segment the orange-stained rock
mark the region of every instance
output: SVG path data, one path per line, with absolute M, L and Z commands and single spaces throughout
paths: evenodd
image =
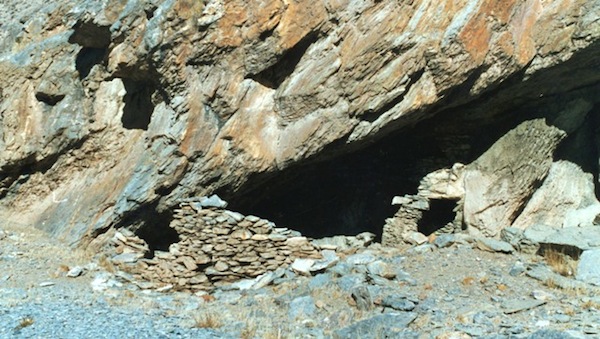
M 322 152 L 347 152 L 442 113 L 455 115 L 463 104 L 489 98 L 479 118 L 502 116 L 499 103 L 525 104 L 528 100 L 597 84 L 600 29 L 596 0 L 529 0 L 525 1 L 461 0 L 428 1 L 268 0 L 83 1 L 61 0 L 61 6 L 37 0 L 25 6 L 16 1 L 2 1 L 0 9 L 0 213 L 12 218 L 22 218 L 74 244 L 107 228 L 149 222 L 138 215 L 165 211 L 178 204 L 179 199 L 226 189 L 232 194 L 257 173 L 274 173 L 317 157 Z M 70 39 L 74 32 L 110 36 L 110 42 L 86 44 Z M 500 86 L 512 95 L 495 97 Z

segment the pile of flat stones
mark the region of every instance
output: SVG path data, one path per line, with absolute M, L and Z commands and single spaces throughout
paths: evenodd
M 288 266 L 298 258 L 322 259 L 321 252 L 306 238 L 296 231 L 276 227 L 274 223 L 251 215 L 245 216 L 237 212 L 226 210 L 222 205 L 193 201 L 185 201 L 174 212 L 173 220 L 170 225 L 179 235 L 179 241 L 170 245 L 168 251 L 154 251 L 154 256 L 149 259 L 143 257 L 148 255 L 142 251 L 149 249 L 144 241 L 130 232 L 123 230 L 117 232 L 112 242 L 120 247 L 121 254 L 113 257 L 113 263 L 120 263 L 119 267 L 133 274 L 137 278 L 182 290 L 194 291 L 207 290 L 243 279 L 256 277 L 269 271 Z

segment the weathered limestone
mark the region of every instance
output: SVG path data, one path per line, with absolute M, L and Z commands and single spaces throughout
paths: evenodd
M 559 143 L 567 135 L 561 130 L 552 126 L 548 126 L 543 119 L 524 122 L 501 138 L 487 151 L 473 163 L 469 165 L 464 177 L 465 189 L 465 194 L 463 206 L 463 216 L 465 225 L 470 232 L 481 233 L 486 236 L 493 237 L 498 236 L 501 229 L 511 225 L 528 199 L 546 176 L 552 163 L 553 155 Z
M 456 232 L 464 229 L 468 232 L 477 236 L 498 237 L 502 229 L 513 224 L 538 186 L 543 181 L 551 167 L 554 153 L 559 143 L 567 135 L 561 130 L 552 126 L 548 126 L 544 119 L 536 119 L 522 123 L 502 137 L 489 149 L 475 161 L 469 165 L 456 164 L 450 169 L 444 169 L 433 172 L 423 177 L 417 196 L 396 197 L 393 202 L 401 205 L 400 209 L 393 218 L 387 220 L 383 232 L 383 244 L 393 245 L 406 238 L 413 232 L 420 231 L 418 225 L 422 221 L 424 213 L 430 210 L 430 201 L 436 199 L 457 201 L 456 215 L 448 225 L 434 225 L 435 232 Z M 565 217 L 564 212 L 560 209 L 558 217 Z M 426 229 L 432 227 L 425 224 Z
M 134 218 L 175 208 L 183 197 L 207 195 L 224 188 L 232 195 L 257 173 L 274 173 L 327 151 L 344 152 L 447 110 L 481 98 L 493 98 L 474 115 L 482 119 L 501 117 L 526 102 L 595 86 L 600 79 L 597 69 L 599 32 L 598 1 L 577 0 L 533 1 L 342 1 L 218 0 L 202 1 L 166 0 L 26 2 L 10 0 L 0 2 L 0 210 L 11 218 L 30 223 L 74 245 L 85 244 L 108 229 L 146 222 Z M 478 229 L 492 217 L 467 197 L 467 207 L 473 212 L 467 223 Z M 515 206 L 497 206 L 494 215 L 503 214 L 488 231 L 493 234 L 512 217 Z M 589 105 L 597 104 L 597 96 L 590 95 Z M 472 172 L 472 183 L 482 179 Z
M 569 227 L 580 227 L 591 226 L 598 222 L 597 218 L 600 213 L 600 204 L 595 195 L 593 176 L 588 173 L 584 173 L 580 167 L 568 161 L 558 161 L 553 163 L 547 176 L 540 188 L 536 190 L 531 198 L 512 226 L 523 229 L 536 224 L 544 225 L 548 228 L 555 229 Z

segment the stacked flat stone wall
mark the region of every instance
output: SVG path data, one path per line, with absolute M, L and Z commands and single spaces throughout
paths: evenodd
M 308 239 L 296 231 L 276 227 L 273 222 L 253 216 L 247 216 L 221 208 L 212 207 L 206 208 L 195 202 L 184 202 L 174 213 L 174 218 L 170 225 L 179 235 L 179 241 L 170 245 L 169 251 L 154 251 L 153 257 L 149 259 L 143 257 L 148 257 L 147 246 L 142 239 L 132 234 L 117 233 L 113 240 L 120 249 L 122 261 L 117 256 L 112 260 L 139 278 L 164 285 L 170 285 L 181 290 L 205 290 L 242 279 L 256 277 L 264 273 L 288 266 L 297 258 L 321 258 L 321 252 L 311 244 Z M 122 254 L 131 253 L 127 257 Z

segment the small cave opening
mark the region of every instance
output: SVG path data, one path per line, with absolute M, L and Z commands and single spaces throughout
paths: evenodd
M 124 103 L 123 113 L 121 121 L 125 129 L 136 129 L 147 130 L 150 123 L 152 114 L 154 110 L 154 105 L 152 101 L 152 97 L 155 92 L 155 88 L 154 85 L 146 81 L 138 81 L 124 78 L 122 79 L 126 93 L 123 99 Z
M 312 32 L 301 40 L 284 54 L 280 58 L 276 63 L 257 74 L 251 76 L 252 79 L 267 87 L 274 89 L 278 88 L 292 73 L 303 56 L 311 45 L 317 41 L 318 37 L 318 32 Z M 273 32 L 267 31 L 261 33 L 261 39 L 266 39 Z
M 148 258 L 153 258 L 155 250 L 165 251 L 169 251 L 169 246 L 180 241 L 179 234 L 169 225 L 173 219 L 173 215 L 172 211 L 156 212 L 156 203 L 138 210 L 133 216 L 126 218 L 122 224 L 132 228 L 135 234 L 146 242 L 149 248 Z
M 457 204 L 457 200 L 441 199 L 429 200 L 429 210 L 423 212 L 423 217 L 418 221 L 417 230 L 425 235 L 429 235 L 443 228 L 454 221 L 456 215 L 455 210 Z
M 554 254 L 556 254 L 570 257 L 573 260 L 578 260 L 583 252 L 584 251 L 575 246 L 569 245 L 564 244 L 540 243 L 540 246 L 536 254 L 545 257 L 551 256 Z
M 107 52 L 107 48 L 101 48 L 83 47 L 78 54 L 75 61 L 76 70 L 78 71 L 80 80 L 85 79 L 89 74 L 94 66 L 102 63 L 104 59 Z
M 39 91 L 35 93 L 35 96 L 37 100 L 46 104 L 50 106 L 54 106 L 63 99 L 64 99 L 65 95 L 63 94 L 53 94 Z

